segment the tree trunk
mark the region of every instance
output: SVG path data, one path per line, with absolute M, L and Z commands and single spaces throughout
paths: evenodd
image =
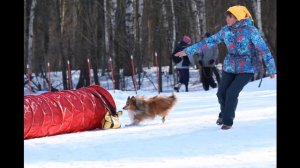
M 64 20 L 63 16 L 61 12 L 61 8 L 63 8 L 63 6 L 60 6 L 59 0 L 53 0 L 54 8 L 55 11 L 56 9 L 56 30 L 58 37 L 58 46 L 59 54 L 61 58 L 62 64 L 62 70 L 63 86 L 64 90 L 70 88 L 68 87 L 67 78 L 67 61 L 64 53 L 63 36 L 63 29 L 64 25 L 62 24 L 62 20 Z M 60 1 L 65 1 L 63 0 L 62 0 Z M 62 4 L 64 4 L 63 2 Z
M 104 16 L 104 36 L 105 52 L 105 56 L 103 56 L 101 60 L 102 64 L 102 74 L 100 75 L 104 75 L 105 70 L 105 66 L 106 62 L 105 57 L 109 55 L 109 47 L 110 49 L 109 43 L 110 45 L 109 40 L 109 30 L 108 32 L 109 26 L 109 22 L 110 24 L 109 17 L 109 13 L 107 7 L 107 0 L 104 0 L 103 4 Z
M 192 24 L 192 28 L 193 32 L 192 35 L 192 39 L 196 41 L 193 42 L 197 42 L 201 40 L 201 38 L 200 38 L 202 34 L 202 33 L 200 29 L 200 20 L 199 13 L 197 9 L 197 2 L 196 4 L 195 0 L 191 0 L 191 9 L 193 21 Z
M 258 15 L 257 19 L 258 23 L 258 27 L 260 31 L 262 34 L 263 37 L 264 35 L 262 26 L 261 11 L 261 0 L 257 0 L 257 11 Z
M 257 21 L 257 25 L 260 32 L 263 37 L 264 35 L 262 28 L 261 11 L 261 1 L 259 0 L 253 0 L 253 9 L 255 13 L 255 16 Z M 254 80 L 259 79 L 263 77 L 263 72 L 264 70 L 262 57 L 259 56 L 258 58 L 261 63 L 258 70 L 258 75 L 254 77 Z
M 162 49 L 163 47 L 161 41 L 162 41 L 161 38 L 162 40 L 161 34 L 162 34 L 159 27 L 157 27 L 155 33 L 155 40 L 157 56 L 157 64 L 159 65 L 155 65 L 158 67 L 158 77 L 157 75 L 158 83 L 158 92 L 161 93 L 162 91 Z
M 37 4 L 35 12 L 36 18 L 36 23 L 37 25 L 41 24 L 41 26 L 36 26 L 35 30 L 35 37 L 33 41 L 34 51 L 34 59 L 32 63 L 32 68 L 34 68 L 35 69 L 31 69 L 37 74 L 41 74 L 47 70 L 47 56 L 49 44 L 49 4 L 47 0 L 46 2 Z
M 24 64 L 25 66 L 23 67 L 27 67 L 26 66 L 28 59 L 28 38 L 29 40 L 28 36 L 29 38 L 28 33 L 28 17 L 29 15 L 27 11 L 28 11 L 27 8 L 27 4 L 28 6 L 27 0 L 24 0 L 24 37 L 23 35 L 24 39 Z M 26 71 L 24 68 L 24 72 L 26 72 Z
M 137 64 L 138 80 L 138 84 L 139 88 L 137 89 L 140 89 L 141 83 L 141 75 L 143 71 L 142 62 L 143 57 L 141 53 L 141 49 L 140 47 L 142 42 L 141 33 L 142 16 L 143 14 L 143 0 L 137 0 L 137 2 L 135 6 L 136 8 L 135 10 L 137 14 L 135 18 L 136 20 L 136 24 L 135 26 L 136 32 L 135 49 L 136 47 L 135 53 L 137 60 Z
M 176 32 L 175 21 L 175 17 L 174 4 L 173 0 L 170 0 L 171 6 L 172 23 L 172 32 L 171 47 L 171 52 L 174 51 L 175 47 L 176 39 Z
M 86 24 L 85 23 L 86 17 L 85 10 L 87 1 L 79 1 L 76 3 L 77 15 L 78 20 L 77 22 L 76 35 L 76 40 L 77 48 L 75 53 L 77 58 L 77 61 L 79 65 L 80 74 L 79 76 L 79 80 L 77 84 L 76 89 L 90 85 L 89 71 L 88 70 L 87 58 L 90 58 L 90 54 L 89 43 L 88 39 L 85 37 L 89 36 L 87 35 L 88 29 Z M 93 61 L 95 60 L 91 60 L 89 61 Z
M 133 0 L 126 0 L 126 8 L 125 21 L 125 25 L 127 40 L 126 45 L 127 45 L 126 49 L 125 62 L 129 64 L 126 65 L 131 65 L 131 63 L 128 63 L 131 61 L 131 57 L 132 55 L 135 63 L 136 61 L 136 56 L 133 55 L 134 51 L 135 53 L 134 46 L 134 40 L 133 21 Z M 132 67 L 130 66 L 125 66 L 124 69 L 124 74 L 125 76 L 132 75 Z
M 206 9 L 205 0 L 198 0 L 199 8 L 200 24 L 200 33 L 203 33 L 207 32 L 206 23 Z M 200 34 L 201 37 L 202 34 Z
M 261 0 L 253 0 L 253 7 L 255 14 L 255 16 L 257 20 L 257 25 L 259 30 L 263 37 L 264 37 L 264 34 L 262 26 L 262 22 L 261 9 Z
M 85 7 L 83 20 L 85 24 L 83 25 L 85 26 L 87 31 L 83 32 L 83 36 L 84 36 L 86 41 L 88 54 L 88 58 L 90 58 L 90 63 L 93 75 L 94 82 L 93 84 L 99 85 L 98 72 L 98 46 L 98 42 L 97 38 L 98 34 L 97 28 L 98 30 L 98 22 L 99 22 L 97 9 L 98 9 L 97 5 L 97 1 L 86 1 L 84 5 Z
M 107 56 L 110 57 L 111 57 L 114 64 L 115 61 L 116 63 L 116 59 L 119 59 L 116 56 L 116 49 L 115 45 L 116 41 L 116 19 L 117 5 L 117 1 L 115 0 L 111 0 L 110 3 L 111 9 L 110 7 L 111 19 L 110 21 L 111 25 L 111 36 L 110 51 L 110 55 Z M 113 68 L 112 75 L 115 77 L 113 78 L 119 82 L 119 75 L 116 75 L 117 72 L 118 74 L 118 68 L 115 67 L 113 63 Z M 119 89 L 119 84 L 114 83 L 116 84 L 115 87 L 116 89 Z M 117 84 L 117 88 L 116 87 Z
M 162 41 L 166 41 L 167 42 L 163 42 L 162 45 L 163 45 L 162 48 L 167 48 L 168 52 L 168 53 L 172 52 L 170 50 L 171 46 L 169 38 L 170 38 L 169 33 L 170 35 L 169 31 L 170 32 L 169 30 L 170 28 L 167 16 L 166 3 L 165 5 L 166 1 L 164 0 L 163 0 L 161 7 L 162 17 L 162 26 L 163 32 L 162 30 L 163 34 L 160 36 L 162 36 L 160 40 Z M 160 57 L 162 62 L 162 56 L 161 54 Z M 163 54 L 163 55 L 167 55 L 165 54 Z M 169 58 L 168 61 L 170 60 Z M 160 53 L 162 54 L 162 53 L 164 52 Z M 156 66 L 158 66 L 157 64 Z
M 78 89 L 85 86 L 89 86 L 90 85 L 90 81 L 88 80 L 89 78 L 88 79 L 89 74 L 87 66 L 87 63 L 82 63 L 80 69 L 80 74 L 78 83 L 76 87 L 76 89 Z
M 174 4 L 173 0 L 170 0 L 171 12 L 172 20 L 171 25 L 172 23 L 172 35 L 170 40 L 171 46 L 169 53 L 169 54 L 173 54 L 171 53 L 173 52 L 175 48 L 176 36 L 175 18 L 174 5 Z M 171 57 L 170 55 L 169 62 L 169 74 L 173 74 L 173 62 Z
M 48 65 L 47 64 L 50 60 L 45 58 L 49 57 L 48 56 L 49 40 L 49 20 L 50 22 L 49 18 L 48 11 L 49 13 L 48 6 L 45 6 L 45 13 L 43 15 L 43 29 L 44 27 L 43 36 L 43 46 L 44 50 L 43 54 L 44 58 L 44 65 Z
M 29 22 L 28 28 L 29 32 L 28 41 L 28 58 L 27 63 L 31 69 L 32 65 L 33 51 L 33 24 L 35 16 L 35 9 L 37 2 L 36 0 L 32 0 L 30 11 Z

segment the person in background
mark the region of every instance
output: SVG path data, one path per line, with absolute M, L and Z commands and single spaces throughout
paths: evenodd
M 276 72 L 276 68 L 274 59 L 270 51 L 257 28 L 253 24 L 252 16 L 245 6 L 236 5 L 229 8 L 225 13 L 227 25 L 221 28 L 221 30 L 215 34 L 201 41 L 186 48 L 182 51 L 175 54 L 175 55 L 180 57 L 184 56 L 191 57 L 196 53 L 198 53 L 205 49 L 213 47 L 220 43 L 225 43 L 228 52 L 223 62 L 222 75 L 219 87 L 218 88 L 217 95 L 221 111 L 216 122 L 218 125 L 222 125 L 220 129 L 227 130 L 232 127 L 235 116 L 235 112 L 238 102 L 238 97 L 244 86 L 251 80 L 258 69 L 258 57 L 261 56 L 266 66 L 266 72 L 269 77 L 274 79 Z
M 191 40 L 190 37 L 185 35 L 175 48 L 175 49 L 171 56 L 173 61 L 176 65 L 175 64 L 176 70 L 177 70 L 179 75 L 178 82 L 175 84 L 174 89 L 175 91 L 179 92 L 179 90 L 182 84 L 186 85 L 185 86 L 185 91 L 188 92 L 189 76 L 189 70 L 190 62 L 188 58 L 186 57 L 180 58 L 182 57 L 176 57 L 174 54 L 180 51 L 181 51 L 187 47 L 191 44 Z
M 200 58 L 199 63 L 201 66 L 201 81 L 203 85 L 203 87 L 205 91 L 209 90 L 209 87 L 216 88 L 217 86 L 213 77 L 214 70 L 212 69 L 214 68 L 216 69 L 215 65 L 216 59 L 217 59 L 219 54 L 219 50 L 217 45 L 216 45 L 212 47 L 204 50 L 200 52 Z M 208 38 L 210 35 L 209 31 L 204 34 L 204 39 Z M 217 70 L 216 72 L 216 76 L 219 77 L 219 74 Z
M 217 46 L 217 49 L 216 49 L 218 53 L 218 54 L 215 55 L 216 57 L 214 64 L 213 68 L 212 66 L 213 73 L 216 77 L 216 79 L 219 86 L 220 82 L 220 76 L 219 71 L 216 66 L 218 55 L 219 57 L 219 49 Z M 206 34 L 205 32 L 205 37 L 203 38 L 207 38 L 211 36 L 211 35 L 208 31 Z

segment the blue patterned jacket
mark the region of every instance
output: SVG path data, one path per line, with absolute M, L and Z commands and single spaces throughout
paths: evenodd
M 250 19 L 243 19 L 245 20 L 238 21 L 231 26 L 225 26 L 217 33 L 204 40 L 194 44 L 189 47 L 185 48 L 184 51 L 190 59 L 196 53 L 216 45 L 222 42 L 226 45 L 228 52 L 224 60 L 223 65 L 223 69 L 225 72 L 237 74 L 240 73 L 257 73 L 259 68 L 260 61 L 258 56 L 262 57 L 267 68 L 266 74 L 276 74 L 276 68 L 274 60 L 272 55 L 266 44 L 262 38 L 260 33 L 253 23 Z

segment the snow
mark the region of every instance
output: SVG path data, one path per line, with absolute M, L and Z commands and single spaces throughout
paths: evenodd
M 190 92 L 183 92 L 175 93 L 178 98 L 178 102 L 167 117 L 165 123 L 161 123 L 160 117 L 142 122 L 140 126 L 124 127 L 125 124 L 129 124 L 130 122 L 127 112 L 123 110 L 123 114 L 120 119 L 122 125 L 121 129 L 100 130 L 96 130 L 74 133 L 24 140 L 24 168 L 97 168 L 101 167 L 112 168 L 120 167 L 125 168 L 157 167 L 162 168 L 214 168 L 219 167 L 250 168 L 272 168 L 276 167 L 276 98 L 276 83 L 277 79 L 264 78 L 260 88 L 258 88 L 259 80 L 248 83 L 239 95 L 239 102 L 236 111 L 236 115 L 232 129 L 226 130 L 221 130 L 219 126 L 215 124 L 219 111 L 219 106 L 216 94 L 217 89 L 212 89 L 205 91 L 198 85 L 192 88 Z M 109 90 L 115 101 L 117 106 L 117 110 L 122 110 L 128 96 L 134 96 L 136 91 L 131 91 Z M 138 91 L 138 95 L 148 97 L 158 95 L 157 91 L 144 89 Z M 162 93 L 164 95 L 172 95 L 171 89 Z

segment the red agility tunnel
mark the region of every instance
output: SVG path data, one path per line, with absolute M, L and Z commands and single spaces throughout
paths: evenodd
M 57 92 L 49 92 L 38 95 L 30 95 L 24 96 L 24 139 L 28 139 L 53 135 L 76 132 L 101 128 L 101 122 L 105 116 L 106 108 L 115 113 L 116 106 L 112 96 L 107 90 L 97 85 L 81 88 L 77 90 L 65 90 Z

